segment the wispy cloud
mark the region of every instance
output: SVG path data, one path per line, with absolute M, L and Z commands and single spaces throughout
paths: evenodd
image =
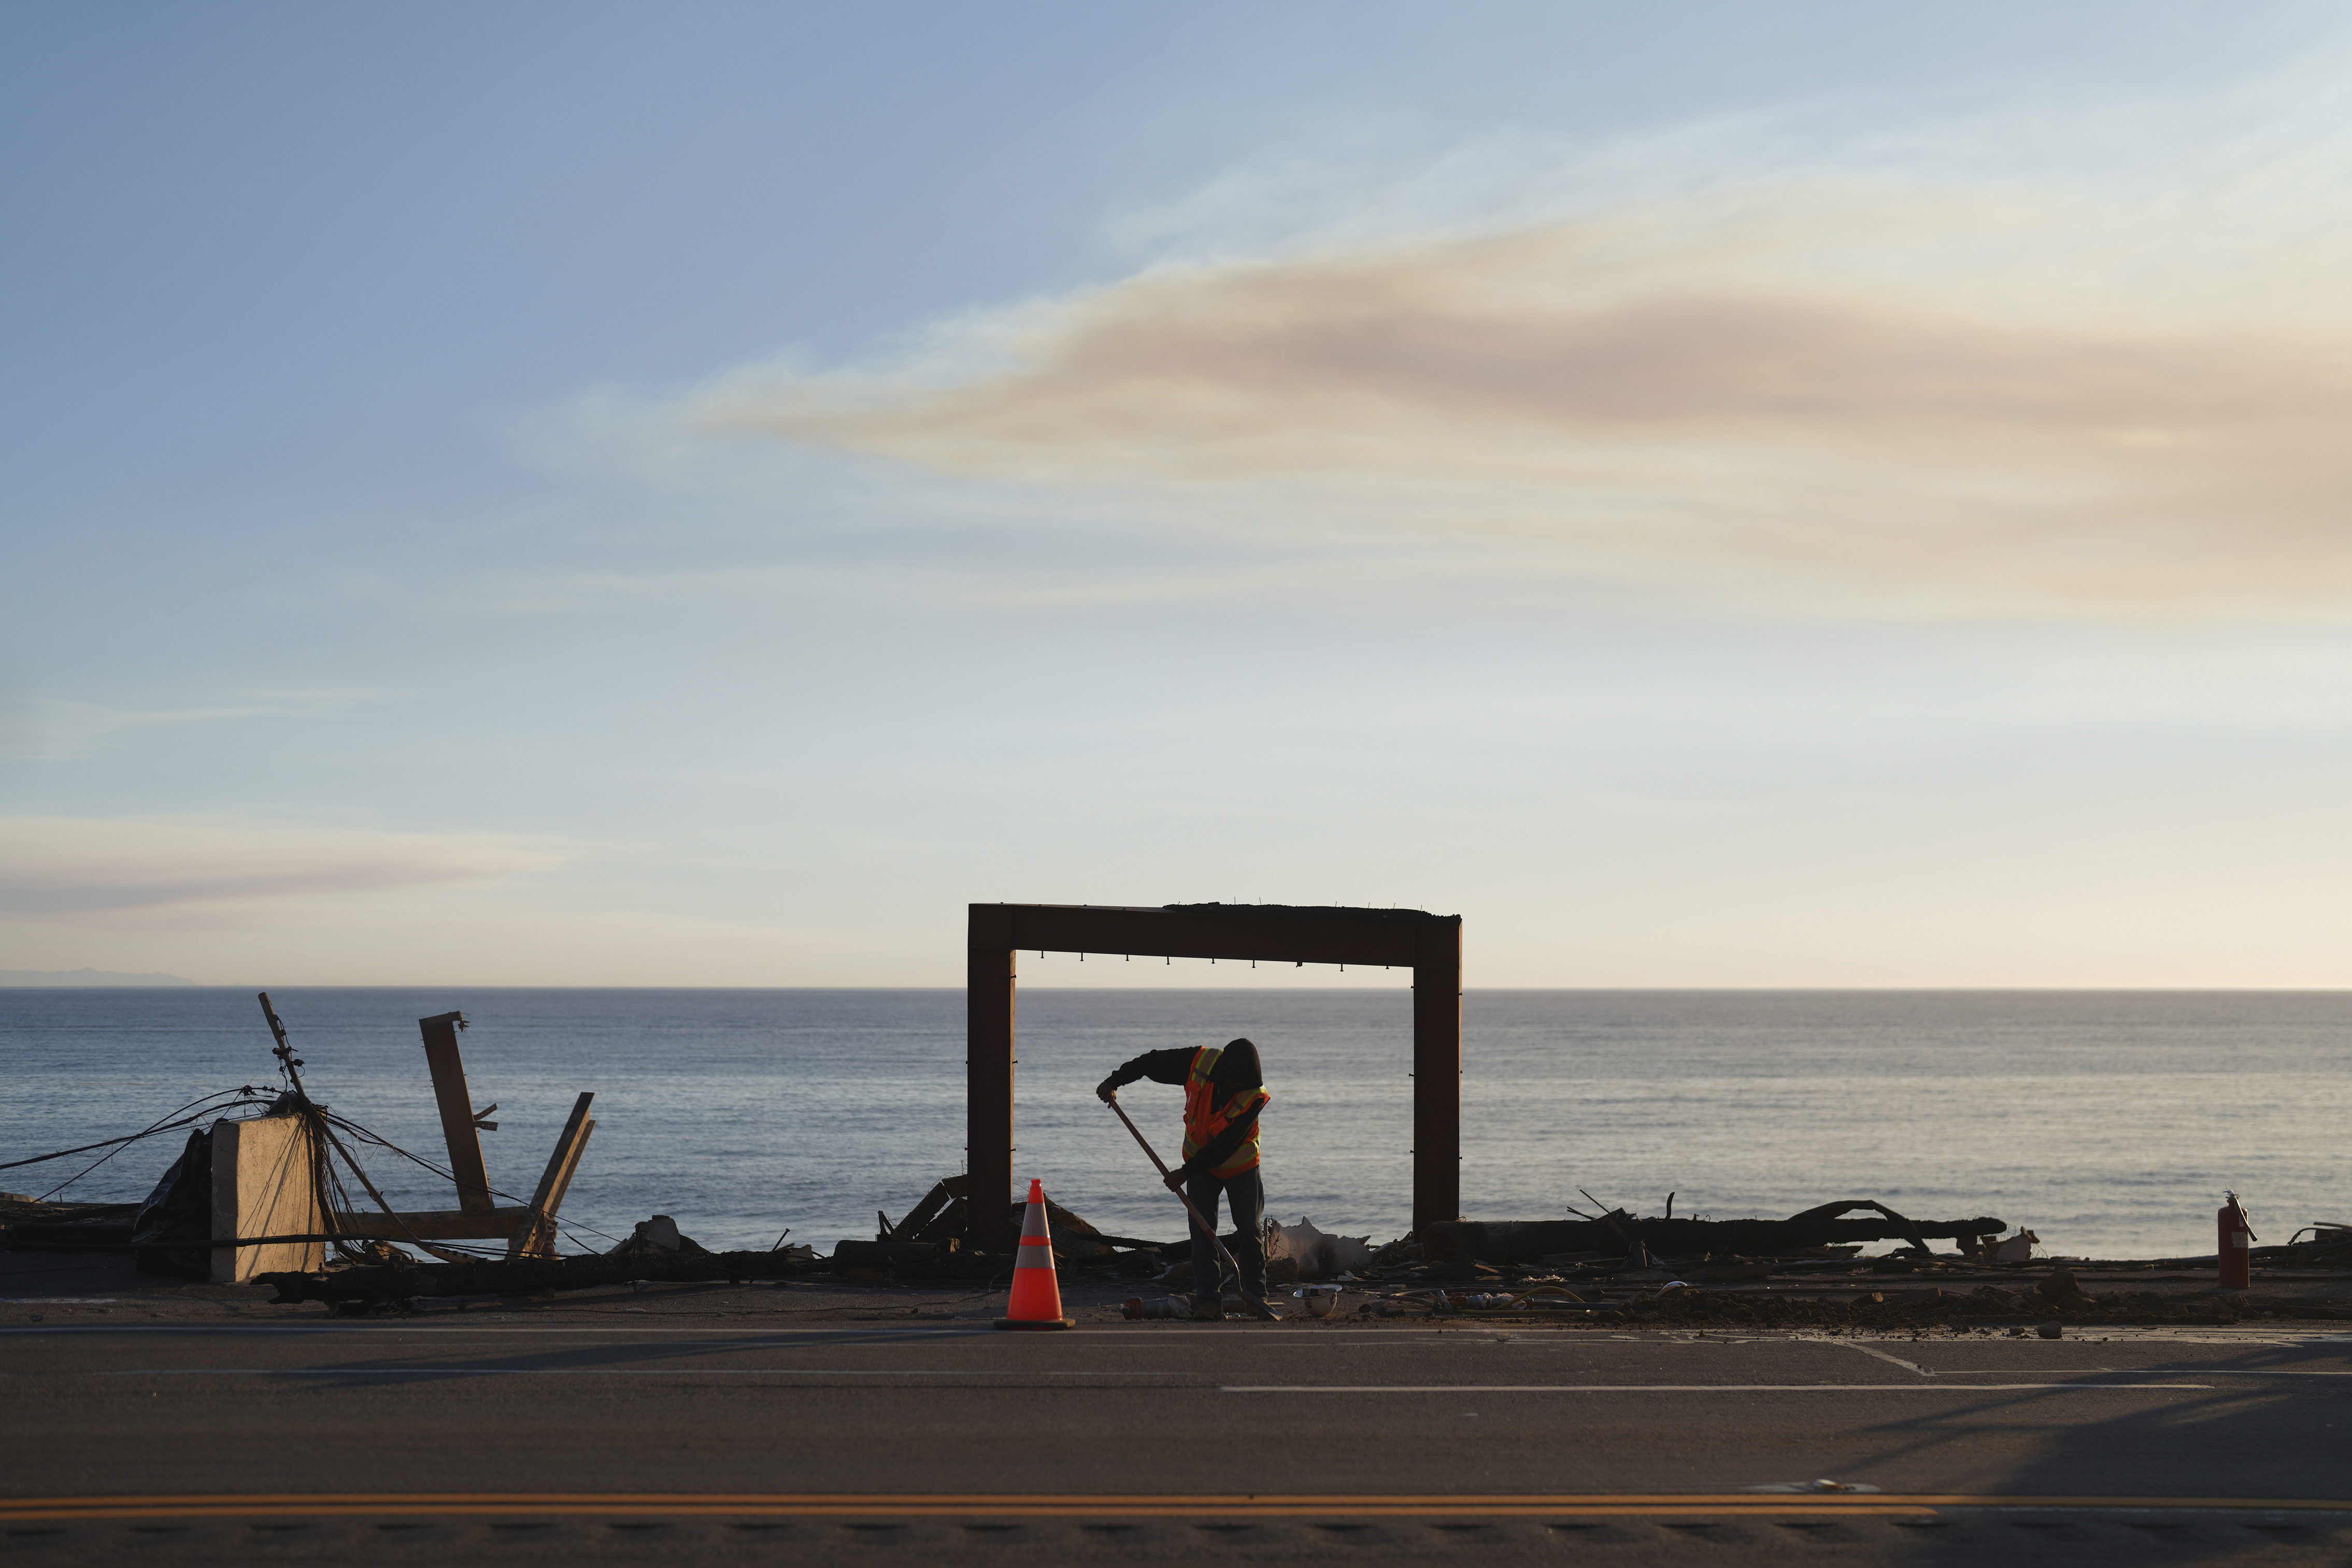
M 306 826 L 238 819 L 184 816 L 100 818 L 0 816 L 0 914 L 50 916 L 209 906 L 214 908 L 386 891 L 411 887 L 486 881 L 554 866 L 562 858 L 543 845 L 495 834 L 405 833 Z
M 1609 149 L 1605 179 L 1557 178 L 1549 216 L 1517 199 L 1479 223 L 1452 210 L 1417 232 L 1390 201 L 1376 232 L 1316 231 L 1254 255 L 1159 264 L 1076 296 L 975 313 L 882 363 L 824 372 L 755 365 L 717 380 L 687 410 L 702 426 L 898 460 L 925 471 L 1121 498 L 1169 516 L 1242 513 L 1276 536 L 1381 546 L 1430 542 L 1522 567 L 1809 585 L 1885 606 L 2074 613 L 2338 614 L 2352 607 L 2352 447 L 2341 436 L 2352 416 L 2352 213 L 2329 195 L 2352 171 L 2335 76 L 2192 104 L 2033 115 L 1882 137 L 1868 159 L 1829 154 L 1702 182 L 1670 177 L 1690 145 L 1662 142 L 1651 163 Z M 2032 158 L 2050 144 L 2093 149 L 2071 164 Z
M 255 718 L 312 712 L 362 699 L 366 694 L 350 691 L 274 691 L 235 694 L 224 700 L 196 705 L 130 708 L 53 698 L 26 703 L 14 745 L 24 756 L 41 761 L 60 761 L 93 756 L 139 733 Z

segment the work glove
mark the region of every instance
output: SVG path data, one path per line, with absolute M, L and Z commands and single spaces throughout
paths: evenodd
M 1165 1185 L 1171 1191 L 1180 1193 L 1183 1190 L 1187 1179 L 1181 1168 L 1168 1173 L 1164 1179 Z
M 1096 1091 L 1099 1099 L 1108 1105 L 1115 1100 L 1117 1090 L 1120 1086 L 1120 1080 L 1115 1073 L 1103 1080 L 1097 1087 Z

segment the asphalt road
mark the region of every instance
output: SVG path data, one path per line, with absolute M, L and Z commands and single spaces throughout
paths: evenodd
M 2352 1545 L 2352 1336 L 2294 1331 L 2065 1339 L 1745 1339 L 1482 1326 L 1090 1324 L 1066 1333 L 1010 1334 L 963 1322 L 777 1328 L 701 1320 L 543 1321 L 524 1313 L 347 1323 L 47 1323 L 0 1329 L 0 1516 L 11 1564 L 118 1561 L 126 1549 L 158 1561 L 733 1560 L 1144 1561 L 1174 1558 L 1553 1561 L 1570 1552 L 1626 1562 L 1717 1560 L 2179 1562 L 2347 1561 Z M 1874 1492 L 1773 1491 L 1825 1479 Z

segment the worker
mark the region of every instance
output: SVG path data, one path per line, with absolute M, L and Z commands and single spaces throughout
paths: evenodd
M 1192 1205 L 1191 1244 L 1194 1287 L 1192 1314 L 1195 1320 L 1222 1321 L 1223 1309 L 1215 1237 L 1203 1224 L 1214 1226 L 1220 1193 L 1226 1197 L 1237 1236 L 1233 1249 L 1243 1291 L 1262 1301 L 1266 1294 L 1266 1269 L 1263 1237 L 1265 1204 L 1257 1121 L 1267 1100 L 1257 1047 L 1247 1038 L 1236 1038 L 1222 1047 L 1171 1048 L 1145 1052 L 1122 1065 L 1097 1086 L 1097 1096 L 1108 1104 L 1120 1086 L 1144 1079 L 1185 1089 L 1183 1163 L 1166 1175 L 1166 1186 L 1187 1194 Z

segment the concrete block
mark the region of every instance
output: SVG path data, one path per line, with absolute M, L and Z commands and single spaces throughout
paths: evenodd
M 212 1128 L 213 1236 L 216 1243 L 241 1237 L 321 1234 L 327 1226 L 317 1195 L 315 1138 L 304 1119 L 289 1115 L 220 1121 Z M 325 1243 L 316 1241 L 251 1246 L 215 1246 L 212 1252 L 211 1281 L 217 1283 L 246 1282 L 263 1271 L 311 1271 L 324 1267 Z

